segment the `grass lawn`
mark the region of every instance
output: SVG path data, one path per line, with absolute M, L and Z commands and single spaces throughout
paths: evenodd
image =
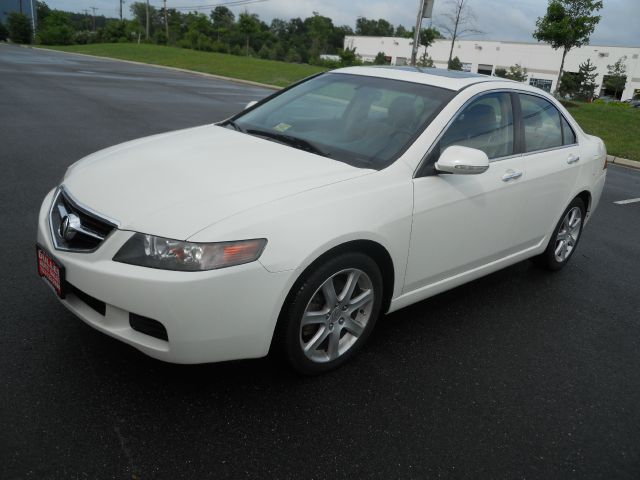
M 603 139 L 606 145 L 608 154 L 633 160 L 640 161 L 640 108 L 627 108 L 605 104 L 576 103 L 575 107 L 568 108 L 570 112 L 587 133 L 595 135 Z
M 229 77 L 253 81 L 278 86 L 286 86 L 296 81 L 326 69 L 321 67 L 304 64 L 297 64 L 217 53 L 205 52 L 179 48 L 145 44 L 138 44 L 123 43 L 119 44 L 99 44 L 43 47 L 57 50 L 94 55 L 181 68 Z

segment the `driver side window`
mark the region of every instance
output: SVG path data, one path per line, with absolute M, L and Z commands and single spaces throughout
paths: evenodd
M 514 154 L 514 136 L 513 113 L 510 93 L 491 93 L 478 98 L 466 107 L 458 115 L 440 140 L 440 153 L 450 146 L 457 145 L 478 149 L 484 151 L 490 159 L 494 159 Z

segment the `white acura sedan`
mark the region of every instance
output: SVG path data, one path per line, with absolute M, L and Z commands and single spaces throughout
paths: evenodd
M 344 363 L 363 347 L 379 317 L 530 257 L 551 271 L 561 269 L 575 252 L 583 227 L 598 204 L 606 177 L 606 152 L 602 140 L 584 133 L 574 119 L 553 97 L 534 87 L 497 78 L 437 69 L 402 67 L 350 67 L 315 76 L 276 93 L 223 122 L 135 140 L 91 155 L 70 166 L 61 184 L 47 195 L 40 211 L 37 248 L 38 270 L 66 307 L 91 326 L 158 359 L 179 363 L 196 363 L 265 356 L 273 347 L 282 350 L 294 368 L 303 373 L 321 373 Z

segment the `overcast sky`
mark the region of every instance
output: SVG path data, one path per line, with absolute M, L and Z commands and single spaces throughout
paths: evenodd
M 355 26 L 356 18 L 360 16 L 377 19 L 382 17 L 395 25 L 402 24 L 409 28 L 414 24 L 419 0 L 267 0 L 263 2 L 239 7 L 229 7 L 237 14 L 245 10 L 259 15 L 261 19 L 267 22 L 276 17 L 285 19 L 310 16 L 313 11 L 332 18 L 335 24 Z M 535 27 L 535 20 L 546 12 L 547 0 L 470 0 L 470 5 L 476 13 L 478 28 L 487 33 L 479 36 L 469 37 L 490 40 L 534 41 L 531 35 Z M 604 0 L 604 7 L 600 13 L 602 18 L 591 38 L 591 44 L 640 46 L 640 0 Z M 119 0 L 45 0 L 50 7 L 71 11 L 81 11 L 92 6 L 98 7 L 99 13 L 108 16 L 117 16 Z M 168 6 L 187 6 L 225 3 L 230 0 L 167 0 Z M 447 0 L 435 0 L 433 25 L 438 25 L 439 14 L 447 9 Z M 161 6 L 163 0 L 150 0 L 152 5 Z M 128 13 L 128 0 L 123 9 Z

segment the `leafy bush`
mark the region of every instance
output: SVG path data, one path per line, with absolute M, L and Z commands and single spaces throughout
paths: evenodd
M 80 44 L 88 44 L 97 43 L 98 36 L 96 32 L 86 30 L 84 31 L 80 31 L 76 32 L 73 36 L 73 43 Z
M 38 29 L 38 38 L 40 43 L 47 45 L 68 45 L 74 42 L 74 29 L 68 15 L 61 11 L 53 10 L 47 17 L 43 19 Z
M 5 41 L 8 39 L 9 35 L 9 33 L 7 29 L 3 23 L 1 21 L 0 24 L 0 41 Z
M 383 52 L 378 52 L 373 62 L 374 65 L 385 65 L 388 63 L 385 57 L 385 53 Z
M 8 29 L 9 37 L 12 42 L 22 44 L 30 44 L 32 41 L 32 35 L 33 33 L 31 21 L 26 15 L 12 11 L 8 16 Z
M 458 57 L 456 55 L 448 64 L 448 69 L 450 70 L 454 70 L 461 71 L 462 69 L 462 63 Z

